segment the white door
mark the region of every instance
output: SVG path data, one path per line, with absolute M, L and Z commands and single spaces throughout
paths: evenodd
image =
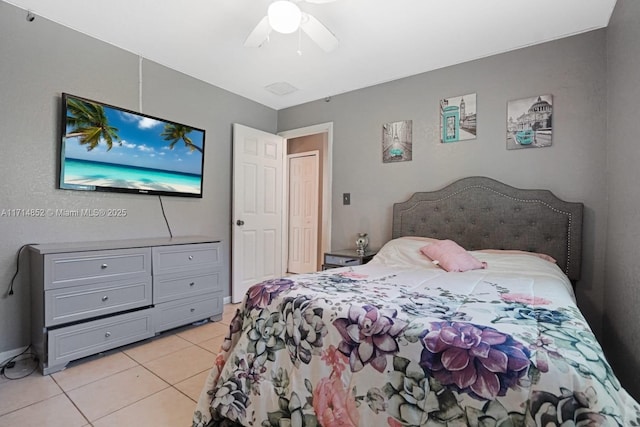
M 264 280 L 280 277 L 282 273 L 282 230 L 283 156 L 284 138 L 238 124 L 233 124 L 233 184 L 232 219 L 232 303 L 241 302 L 246 292 L 251 286 Z
M 288 272 L 295 273 L 305 273 L 317 271 L 318 212 L 319 182 L 318 176 L 319 164 L 319 156 L 318 152 L 294 154 L 288 156 L 289 190 L 288 268 Z
M 333 148 L 333 123 L 328 122 L 320 124 L 297 129 L 280 132 L 279 135 L 288 140 L 284 143 L 295 143 L 295 139 L 302 137 L 319 134 L 325 134 L 326 138 L 320 163 L 321 172 L 319 174 L 321 179 L 320 183 L 321 201 L 319 207 L 320 217 L 319 215 L 318 234 L 320 255 L 324 252 L 329 252 L 332 247 L 331 241 L 332 220 L 332 170 Z M 282 266 L 283 271 L 286 271 L 287 265 Z M 288 245 L 288 237 L 283 243 Z M 288 248 L 283 252 L 288 253 Z M 285 227 L 285 232 L 289 229 Z M 320 258 L 319 263 L 323 263 Z

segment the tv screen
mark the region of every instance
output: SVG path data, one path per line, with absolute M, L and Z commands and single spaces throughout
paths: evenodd
M 191 126 L 143 114 L 95 101 L 63 93 L 62 98 L 62 141 L 59 188 L 64 189 L 95 191 L 107 191 L 202 198 L 205 131 Z

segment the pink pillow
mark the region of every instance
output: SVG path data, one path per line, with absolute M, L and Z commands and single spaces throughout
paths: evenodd
M 483 269 L 487 267 L 486 262 L 481 262 L 452 240 L 442 240 L 425 246 L 420 249 L 421 252 L 432 260 L 436 264 L 448 272 L 463 272 L 468 270 Z

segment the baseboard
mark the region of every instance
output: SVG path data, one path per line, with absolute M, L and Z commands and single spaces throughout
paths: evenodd
M 1 364 L 10 359 L 20 354 L 26 350 L 27 346 L 24 347 L 7 351 L 0 353 L 0 364 Z
M 223 304 L 230 304 L 231 302 L 231 296 L 227 296 L 223 298 Z

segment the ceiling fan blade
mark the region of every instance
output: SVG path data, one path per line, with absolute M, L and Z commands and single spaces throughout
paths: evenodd
M 244 44 L 245 47 L 260 47 L 268 38 L 272 30 L 266 15 L 256 26 L 249 35 L 245 41 Z
M 304 32 L 326 52 L 332 52 L 338 45 L 338 40 L 334 34 L 324 25 L 321 22 L 311 15 L 303 13 L 303 18 L 301 23 L 301 27 Z

